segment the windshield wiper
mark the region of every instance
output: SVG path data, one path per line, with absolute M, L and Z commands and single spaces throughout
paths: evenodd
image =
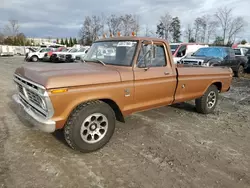
M 102 61 L 98 59 L 95 59 L 91 60 L 84 60 L 84 62 L 93 62 L 103 64 L 101 65 L 106 66 L 106 64 Z

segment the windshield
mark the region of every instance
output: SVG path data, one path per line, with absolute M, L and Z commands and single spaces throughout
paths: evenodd
M 87 48 L 80 48 L 78 52 L 84 52 L 86 49 Z
M 68 50 L 69 49 L 65 48 L 60 51 L 62 52 L 67 52 Z
M 84 59 L 86 61 L 97 61 L 99 60 L 105 63 L 105 64 L 123 66 L 131 66 L 132 62 L 138 42 L 136 41 L 104 41 L 100 42 L 97 42 L 93 43 Z
M 79 49 L 73 48 L 68 51 L 70 52 L 77 52 L 78 50 Z
M 177 49 L 180 45 L 176 45 L 170 44 L 170 46 L 172 54 L 174 54 Z
M 217 48 L 209 47 L 207 48 L 201 48 L 195 52 L 193 56 L 198 56 L 209 57 L 224 58 L 225 56 L 225 52 L 223 48 Z

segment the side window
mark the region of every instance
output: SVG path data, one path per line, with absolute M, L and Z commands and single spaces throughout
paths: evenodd
M 250 49 L 248 49 L 248 52 L 247 50 L 246 55 L 250 55 Z
M 235 54 L 234 50 L 230 48 L 229 51 L 230 58 L 235 58 Z
M 152 64 L 149 63 L 151 63 L 150 61 L 151 57 L 150 50 L 152 45 L 143 45 L 140 52 L 138 61 L 139 61 L 138 67 L 142 67 L 141 68 L 146 66 L 155 67 L 161 67 L 166 66 L 166 56 L 164 46 L 160 44 L 156 44 L 154 45 L 155 53 L 155 57 L 152 57 Z
M 155 45 L 155 58 L 153 58 L 152 62 L 152 66 L 157 67 L 167 66 L 166 65 L 166 57 L 164 47 L 163 45 Z
M 187 47 L 188 46 L 184 45 L 180 47 L 177 53 L 177 57 L 183 57 L 186 53 Z

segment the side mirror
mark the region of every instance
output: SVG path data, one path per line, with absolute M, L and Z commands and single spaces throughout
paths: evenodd
M 85 52 L 85 55 L 88 51 L 87 49 Z
M 224 60 L 229 60 L 229 55 L 226 55 L 224 58 Z
M 156 47 L 154 46 L 152 46 L 152 51 L 150 57 L 151 57 L 155 58 L 156 56 Z

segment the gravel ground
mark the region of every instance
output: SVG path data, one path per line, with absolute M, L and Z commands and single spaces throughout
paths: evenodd
M 110 142 L 102 149 L 94 153 L 84 154 L 72 150 L 64 143 L 62 132 L 58 131 L 54 134 L 48 134 L 32 130 L 19 120 L 15 114 L 15 106 L 11 98 L 15 90 L 12 80 L 13 71 L 23 63 L 23 57 L 0 58 L 0 86 L 1 90 L 0 99 L 0 188 L 9 187 L 41 188 L 72 187 L 110 188 L 135 187 L 150 188 L 181 187 L 204 188 L 208 187 L 229 188 L 250 187 L 250 144 L 250 79 L 234 79 L 231 90 L 227 93 L 220 96 L 220 101 L 214 114 L 204 115 L 196 113 L 192 102 L 161 108 L 135 114 L 127 118 L 125 124 L 118 123 L 115 133 Z

